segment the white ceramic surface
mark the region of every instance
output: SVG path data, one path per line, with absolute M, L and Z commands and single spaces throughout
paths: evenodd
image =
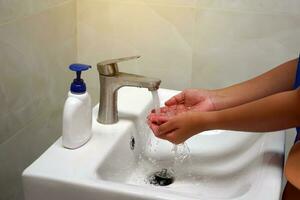
M 262 134 L 258 133 L 247 133 L 217 130 L 201 133 L 186 142 L 190 152 L 190 157 L 181 162 L 175 159 L 174 152 L 172 152 L 173 145 L 165 141 L 159 140 L 153 137 L 150 130 L 145 123 L 147 114 L 153 106 L 151 93 L 144 89 L 126 87 L 120 89 L 118 101 L 120 121 L 114 125 L 101 125 L 96 122 L 98 106 L 93 109 L 93 137 L 87 144 L 76 150 L 63 149 L 60 138 L 38 159 L 23 172 L 23 183 L 26 200 L 64 200 L 68 199 L 77 200 L 109 200 L 120 199 L 124 200 L 141 199 L 196 199 L 213 200 L 219 199 L 242 200 L 279 200 L 282 176 L 282 168 L 284 149 L 284 132 Z M 170 168 L 174 170 L 175 180 L 173 184 L 164 187 L 147 184 L 147 177 L 152 173 L 163 168 Z M 159 94 L 162 102 L 179 91 L 160 89 Z M 135 140 L 135 149 L 130 149 L 130 143 L 132 136 Z

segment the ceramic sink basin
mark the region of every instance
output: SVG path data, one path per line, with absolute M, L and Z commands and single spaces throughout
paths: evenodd
M 119 90 L 118 106 L 119 110 L 119 123 L 112 125 L 103 125 L 96 122 L 98 106 L 93 109 L 93 137 L 87 144 L 77 150 L 70 150 L 62 147 L 60 138 L 39 158 L 23 172 L 23 179 L 24 191 L 26 200 L 65 200 L 69 199 L 76 200 L 109 200 L 120 199 L 124 200 L 141 199 L 190 199 L 217 200 L 221 199 L 240 200 L 279 200 L 282 177 L 282 172 L 284 148 L 284 132 L 266 133 L 268 134 L 238 132 L 219 130 L 204 132 L 193 137 L 183 145 L 179 145 L 176 149 L 171 143 L 155 138 L 145 123 L 147 114 L 153 108 L 151 93 L 145 89 L 125 87 Z M 172 175 L 173 183 L 167 186 L 159 186 L 150 184 L 152 175 L 166 168 Z M 179 92 L 171 90 L 159 89 L 159 95 L 162 102 Z

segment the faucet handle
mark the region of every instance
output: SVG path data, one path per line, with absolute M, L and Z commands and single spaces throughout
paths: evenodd
M 132 56 L 130 57 L 126 57 L 115 59 L 108 60 L 100 62 L 97 64 L 97 68 L 100 74 L 103 75 L 108 76 L 112 76 L 119 72 L 117 63 L 134 59 L 137 59 L 141 57 L 142 56 Z

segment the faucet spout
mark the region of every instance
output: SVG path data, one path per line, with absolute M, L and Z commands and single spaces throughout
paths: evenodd
M 121 72 L 120 71 L 116 77 L 119 81 L 120 87 L 127 86 L 131 86 L 135 87 L 146 88 L 150 91 L 154 91 L 158 89 L 160 85 L 161 81 L 160 79 L 143 76 L 134 74 L 130 74 Z

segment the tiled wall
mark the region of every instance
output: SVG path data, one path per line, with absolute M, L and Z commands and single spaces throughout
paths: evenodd
M 195 20 L 196 8 L 190 5 L 185 5 L 187 1 L 182 1 L 184 5 L 178 5 L 170 1 L 122 1 L 110 0 L 106 1 L 84 0 L 78 0 L 78 60 L 81 62 L 86 62 L 94 65 L 99 61 L 109 58 L 136 55 L 142 55 L 138 62 L 128 62 L 120 64 L 120 70 L 128 72 L 133 72 L 149 76 L 162 78 L 164 87 L 171 88 L 182 89 L 191 85 L 192 62 L 195 28 Z M 98 89 L 99 85 L 97 71 L 95 68 L 95 73 L 91 74 L 88 84 L 95 103 L 95 96 L 99 96 Z
M 162 78 L 162 87 L 177 89 L 182 89 L 190 87 L 213 88 L 223 87 L 250 78 L 267 70 L 289 59 L 297 57 L 300 49 L 300 1 L 296 0 L 191 0 L 78 0 L 78 55 L 79 61 L 86 62 L 94 65 L 99 61 L 110 58 L 134 55 L 142 55 L 140 61 L 120 64 L 120 70 Z M 98 96 L 98 79 L 96 71 L 90 75 L 89 86 L 93 96 Z
M 300 9 L 294 9 L 300 7 L 300 1 L 289 0 L 285 1 L 269 1 L 265 0 L 239 1 L 212 1 L 206 0 L 199 4 L 196 21 L 196 33 L 193 68 L 192 86 L 209 87 L 214 88 L 229 85 L 233 83 L 242 81 L 261 73 L 279 64 L 297 56 L 300 51 L 300 40 L 299 36 L 300 30 Z
M 21 185 L 21 174 L 24 168 L 26 167 L 44 151 L 57 137 L 61 135 L 61 124 L 62 106 L 68 89 L 68 85 L 71 78 L 67 69 L 68 64 L 76 61 L 77 52 L 76 39 L 76 0 L 67 0 L 0 0 L 0 76 L 0 196 L 0 200 L 19 200 L 23 199 Z

